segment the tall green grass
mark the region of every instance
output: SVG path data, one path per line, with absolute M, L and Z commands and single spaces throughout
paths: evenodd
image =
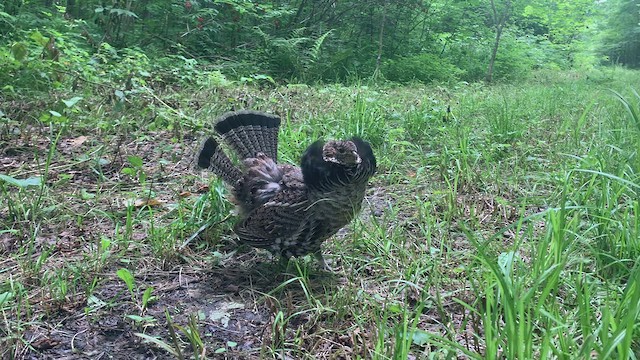
M 320 86 L 299 90 L 256 90 L 255 109 L 267 110 L 289 98 L 280 136 L 280 161 L 296 163 L 305 147 L 315 139 L 358 135 L 372 142 L 379 166 L 361 216 L 323 247 L 336 266 L 335 274 L 324 274 L 311 259 L 296 259 L 271 277 L 271 283 L 228 296 L 270 316 L 261 326 L 260 345 L 243 351 L 248 358 L 455 359 L 637 359 L 640 352 L 640 231 L 640 97 L 632 85 L 640 83 L 639 73 L 617 69 L 610 77 L 594 83 L 593 77 L 544 73 L 523 84 L 459 84 L 451 89 L 377 86 L 363 87 Z M 209 181 L 208 191 L 178 200 L 168 208 L 103 205 L 100 200 L 133 198 L 165 191 L 149 177 L 140 181 L 139 172 L 154 166 L 145 162 L 128 178 L 129 186 L 115 186 L 99 168 L 93 207 L 64 205 L 67 198 L 84 198 L 57 185 L 19 186 L 0 179 L 2 235 L 16 240 L 19 246 L 7 252 L 0 275 L 0 355 L 14 359 L 39 352 L 30 348 L 29 331 L 57 317 L 56 306 L 44 311 L 36 300 L 41 293 L 61 307 L 82 296 L 86 299 L 85 315 L 94 322 L 101 313 L 125 308 L 144 322 L 128 322 L 145 344 L 184 358 L 215 354 L 238 355 L 239 344 L 215 342 L 203 332 L 207 320 L 191 315 L 180 324 L 180 312 L 170 307 L 162 318 L 149 319 L 146 310 L 154 304 L 123 284 L 113 299 L 98 299 L 96 291 L 118 278 L 117 270 L 129 268 L 132 284 L 142 284 L 162 300 L 161 287 L 147 282 L 146 275 L 177 267 L 233 272 L 253 266 L 242 261 L 231 241 L 228 194 L 220 182 L 192 174 L 179 176 L 169 187 L 174 192 Z M 72 256 L 40 241 L 43 224 L 100 226 L 96 234 L 85 232 L 84 246 Z M 187 104 L 196 100 L 224 108 L 210 92 L 173 95 Z M 67 161 L 53 145 L 41 167 L 46 175 L 52 164 Z M 206 128 L 201 111 L 176 132 L 187 132 Z M 75 136 L 67 128 L 59 138 Z M 153 137 L 140 133 L 141 144 Z M 252 258 L 268 259 L 259 252 Z

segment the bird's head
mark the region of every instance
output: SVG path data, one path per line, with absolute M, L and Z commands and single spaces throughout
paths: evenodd
M 302 157 L 301 168 L 306 186 L 313 188 L 326 188 L 326 186 L 333 184 L 344 184 L 354 182 L 366 181 L 376 172 L 376 160 L 370 145 L 365 141 L 357 137 L 354 137 L 348 140 L 330 140 L 325 143 L 319 140 L 309 146 Z
M 338 141 L 332 140 L 324 144 L 322 148 L 322 159 L 327 162 L 333 163 L 338 165 L 350 167 L 360 164 L 363 161 L 358 153 L 357 145 L 351 140 Z

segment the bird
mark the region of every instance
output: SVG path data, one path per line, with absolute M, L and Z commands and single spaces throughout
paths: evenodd
M 369 181 L 377 169 L 376 158 L 369 143 L 357 136 L 344 140 L 317 140 L 306 148 L 298 166 L 277 161 L 278 134 L 281 121 L 278 116 L 253 110 L 242 110 L 225 113 L 216 120 L 213 127 L 220 141 L 211 136 L 207 137 L 197 154 L 197 163 L 200 168 L 210 170 L 227 184 L 231 191 L 231 201 L 236 205 L 238 217 L 233 229 L 241 243 L 268 250 L 274 255 L 287 260 L 292 257 L 300 257 L 313 254 L 323 268 L 329 269 L 321 252 L 321 244 L 353 220 L 360 211 Z M 223 147 L 223 142 L 238 158 L 235 164 L 228 155 Z

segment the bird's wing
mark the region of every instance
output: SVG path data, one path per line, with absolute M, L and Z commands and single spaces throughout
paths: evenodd
M 298 241 L 305 242 L 314 233 L 315 223 L 309 219 L 311 205 L 308 199 L 308 193 L 300 168 L 289 165 L 277 165 L 281 175 L 280 187 L 276 193 L 269 197 L 267 201 L 252 209 L 233 229 L 242 241 L 254 247 L 266 248 L 277 252 L 288 246 L 285 242 Z
M 233 229 L 242 241 L 254 247 L 269 248 L 278 242 L 282 242 L 286 239 L 297 238 L 304 229 L 307 220 L 309 206 L 304 189 L 293 189 L 289 188 L 278 193 L 269 201 L 251 212 L 241 221 Z

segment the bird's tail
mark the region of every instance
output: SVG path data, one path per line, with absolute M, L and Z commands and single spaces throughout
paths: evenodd
M 225 153 L 219 143 L 211 137 L 208 137 L 205 141 L 201 149 L 198 154 L 198 165 L 200 168 L 209 169 L 229 184 L 235 185 L 242 176 L 242 173 L 238 167 L 236 167 Z
M 277 156 L 277 143 L 280 118 L 274 115 L 253 111 L 238 111 L 224 114 L 216 121 L 214 129 L 238 155 L 241 159 L 254 158 L 259 153 L 263 153 L 275 161 Z M 219 143 L 213 137 L 207 138 L 198 154 L 198 167 L 209 169 L 229 184 L 234 185 L 242 178 L 242 171 L 236 166 L 224 152 Z
M 238 154 L 241 159 L 254 158 L 259 153 L 263 153 L 275 161 L 277 161 L 278 132 L 280 124 L 280 118 L 277 116 L 255 111 L 248 111 L 229 112 L 225 114 L 216 121 L 215 128 L 216 132 L 221 135 L 230 147 Z

